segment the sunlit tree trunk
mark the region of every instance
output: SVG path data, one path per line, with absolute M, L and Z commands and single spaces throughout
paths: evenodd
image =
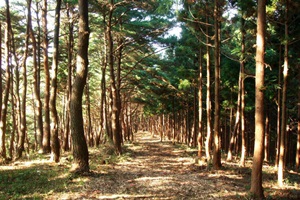
M 211 91 L 210 93 L 211 88 L 210 61 L 210 47 L 207 45 L 206 48 L 206 53 L 207 51 L 206 58 L 206 75 L 207 80 L 206 87 L 207 87 L 206 94 L 206 103 L 207 121 L 207 132 L 205 146 L 205 150 L 207 161 L 208 162 L 210 162 L 211 158 L 210 152 L 211 148 L 211 97 Z M 206 27 L 206 35 L 208 35 L 208 27 Z M 209 43 L 209 39 L 207 36 L 206 41 L 207 44 Z M 208 16 L 206 16 L 206 24 L 208 21 Z
M 241 21 L 241 30 L 242 36 L 241 43 L 241 54 L 242 52 L 241 59 L 241 63 L 240 61 L 241 69 L 241 132 L 242 146 L 241 153 L 240 164 L 243 168 L 245 165 L 246 149 L 246 145 L 245 126 L 245 37 L 246 33 L 245 28 L 245 21 L 244 16 L 242 16 Z
M 87 145 L 84 133 L 83 114 L 82 109 L 82 100 L 84 88 L 86 82 L 88 70 L 88 57 L 89 35 L 89 31 L 88 8 L 88 1 L 82 0 L 78 0 L 79 18 L 78 46 L 77 60 L 76 67 L 76 76 L 72 87 L 71 104 L 71 132 L 73 148 L 74 166 L 74 171 L 80 173 L 89 172 L 89 154 Z
M 221 167 L 221 152 L 220 131 L 220 24 L 219 17 L 221 16 L 219 8 L 219 1 L 215 0 L 214 16 L 215 22 L 215 26 L 214 24 L 215 30 L 215 81 L 215 100 L 214 98 L 215 103 L 214 122 L 214 143 L 213 162 L 213 168 L 216 169 L 220 169 Z
M 28 49 L 29 42 L 31 23 L 31 0 L 27 0 L 27 26 L 25 42 L 25 48 L 23 60 L 22 65 L 22 74 L 23 82 L 21 94 L 22 94 L 21 109 L 21 116 L 20 127 L 19 140 L 17 146 L 17 153 L 16 157 L 18 158 L 22 157 L 22 153 L 25 149 L 24 150 L 24 145 L 26 133 L 26 125 L 27 127 L 26 120 L 26 105 L 27 85 L 27 73 L 26 75 L 27 70 L 26 61 L 27 63 Z
M 280 101 L 281 103 L 281 98 L 282 92 L 281 94 L 281 89 L 277 89 L 277 130 L 277 135 L 276 150 L 275 167 L 276 168 L 278 168 L 279 158 L 280 143 L 281 133 L 280 134 L 281 130 L 281 106 Z M 281 51 L 282 47 L 283 46 L 279 45 L 279 61 L 278 65 L 279 69 L 278 76 L 278 84 L 280 88 L 281 88 L 282 70 L 282 49 Z
M 68 44 L 67 42 L 68 50 L 68 65 L 67 63 L 68 69 L 68 73 L 67 90 L 67 94 L 66 113 L 66 120 L 63 146 L 64 151 L 69 151 L 70 149 L 70 103 L 71 99 L 72 87 L 73 63 L 72 65 L 73 59 L 73 48 L 74 44 L 73 27 L 74 23 L 73 22 L 73 7 L 69 4 L 67 4 L 67 17 L 69 22 L 68 27 L 68 32 L 69 30 L 68 37 Z
M 286 139 L 287 136 L 286 129 L 287 124 L 286 119 L 286 109 L 287 89 L 288 68 L 288 0 L 286 0 L 285 3 L 285 31 L 284 52 L 284 56 L 283 77 L 282 95 L 281 110 L 281 115 L 280 136 L 279 156 L 278 169 L 278 184 L 281 188 L 283 186 L 284 170 L 285 157 Z
M 43 152 L 45 153 L 49 153 L 51 149 L 50 144 L 50 114 L 50 76 L 49 65 L 48 48 L 49 44 L 48 39 L 48 34 L 47 23 L 48 25 L 47 16 L 48 11 L 47 4 L 47 0 L 43 0 L 42 13 L 42 18 L 43 38 L 43 53 L 44 65 L 45 81 L 44 102 L 44 129 L 39 130 L 39 131 L 43 131 Z M 39 114 L 37 112 L 38 128 L 38 129 L 43 128 L 38 124 L 41 122 L 39 118 L 40 118 Z M 38 97 L 35 97 L 38 105 L 38 101 L 39 101 Z
M 0 156 L 4 159 L 6 159 L 6 148 L 5 143 L 6 123 L 7 111 L 8 101 L 10 86 L 10 80 L 11 76 L 10 71 L 10 54 L 9 56 L 10 48 L 10 33 L 11 27 L 10 29 L 11 24 L 10 17 L 10 11 L 9 0 L 6 0 L 6 21 L 5 40 L 5 63 L 6 67 L 5 68 L 6 80 L 5 78 L 6 83 L 2 104 L 1 116 L 0 121 Z
M 118 93 L 117 89 L 118 91 L 116 80 L 114 65 L 114 50 L 113 45 L 112 30 L 112 16 L 114 8 L 114 0 L 110 0 L 110 8 L 108 20 L 107 30 L 106 30 L 108 41 L 108 53 L 109 51 L 108 60 L 110 72 L 110 82 L 112 102 L 111 113 L 112 113 L 111 117 L 112 117 L 111 121 L 112 125 L 112 130 L 113 140 L 115 147 L 116 152 L 119 154 L 123 153 L 122 152 L 121 145 L 121 133 L 119 115 L 118 108 L 119 104 L 118 99 L 119 101 Z
M 36 14 L 37 32 L 38 32 L 37 39 L 35 47 L 36 48 L 37 58 L 35 59 L 37 67 L 37 83 L 40 83 L 40 78 L 41 60 L 41 35 L 40 16 L 40 4 L 37 0 L 36 5 Z M 43 152 L 43 127 L 36 128 L 37 122 L 36 124 L 37 118 L 36 120 L 37 116 L 34 116 L 35 120 L 34 125 L 35 123 L 35 134 L 37 142 L 37 148 L 39 152 Z M 38 112 L 42 113 L 42 105 L 40 98 L 39 99 L 40 106 L 39 109 L 40 111 Z M 33 38 L 33 43 L 35 42 L 35 38 Z M 36 110 L 36 108 L 33 109 Z M 32 29 L 31 31 L 33 31 Z
M 60 20 L 61 0 L 57 0 L 56 2 L 55 15 L 55 23 L 53 47 L 53 59 L 51 73 L 51 81 L 50 102 L 51 125 L 51 150 L 52 158 L 55 162 L 59 162 L 60 156 L 60 144 L 58 136 L 58 116 L 56 107 L 57 85 L 57 75 L 58 67 L 59 45 L 59 36 Z
M 251 187 L 250 192 L 254 194 L 256 198 L 260 199 L 264 198 L 262 183 L 262 171 L 264 148 L 264 133 L 265 129 L 264 106 L 264 92 L 265 88 L 264 83 L 264 67 L 265 41 L 266 7 L 266 0 L 258 0 L 257 13 L 257 28 L 256 51 L 256 71 L 255 78 L 256 76 L 255 83 L 255 140 L 253 160 L 252 168 L 251 181 Z
M 241 68 L 240 70 L 238 84 L 239 85 L 238 90 L 237 111 L 236 109 L 236 118 L 233 130 L 231 134 L 229 146 L 228 151 L 227 157 L 227 161 L 232 161 L 232 156 L 234 148 L 234 146 L 236 139 L 236 135 L 238 134 L 238 130 L 240 123 L 240 117 L 241 99 L 241 87 L 242 77 Z

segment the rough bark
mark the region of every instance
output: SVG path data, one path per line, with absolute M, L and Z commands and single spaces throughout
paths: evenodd
M 73 166 L 74 171 L 80 173 L 89 172 L 89 156 L 88 149 L 86 141 L 84 134 L 83 115 L 82 108 L 82 100 L 84 89 L 86 82 L 88 70 L 88 56 L 89 34 L 88 7 L 88 2 L 84 0 L 79 0 L 78 4 L 79 6 L 79 21 L 78 44 L 78 48 L 76 68 L 76 76 L 72 87 L 71 104 L 71 111 L 70 109 L 71 117 L 71 129 L 73 146 L 74 168 Z
M 9 93 L 10 87 L 10 80 L 11 76 L 10 71 L 10 54 L 9 56 L 10 48 L 10 28 L 11 24 L 10 19 L 10 13 L 9 0 L 6 0 L 6 24 L 7 24 L 5 32 L 5 62 L 6 68 L 5 66 L 6 85 L 3 98 L 1 115 L 0 122 L 0 156 L 4 159 L 6 159 L 6 149 L 5 142 L 6 124 L 7 110 Z
M 121 134 L 120 121 L 119 117 L 120 113 L 118 111 L 119 104 L 118 100 L 119 100 L 117 88 L 116 78 L 115 74 L 114 63 L 114 57 L 113 53 L 114 53 L 113 45 L 112 30 L 111 31 L 112 25 L 112 15 L 114 8 L 114 2 L 115 1 L 111 0 L 110 7 L 109 15 L 108 19 L 108 23 L 106 32 L 108 41 L 108 58 L 110 74 L 111 99 L 112 100 L 111 105 L 111 120 L 113 140 L 115 148 L 117 154 L 121 154 L 122 153 L 121 142 Z
M 50 78 L 49 65 L 48 48 L 49 44 L 48 40 L 48 36 L 47 23 L 48 25 L 47 16 L 47 11 L 48 13 L 47 6 L 47 0 L 43 0 L 42 13 L 42 18 L 43 38 L 43 54 L 44 64 L 45 82 L 44 103 L 44 130 L 39 130 L 44 132 L 43 133 L 43 153 L 49 153 L 51 149 L 50 144 L 50 109 L 49 105 L 50 101 Z M 39 119 L 38 118 L 38 123 L 39 123 Z M 39 125 L 38 124 L 38 129 L 39 127 Z M 37 117 L 39 117 L 38 114 Z
M 51 129 L 51 148 L 52 158 L 55 162 L 59 162 L 60 156 L 60 145 L 58 135 L 58 116 L 56 107 L 57 85 L 57 75 L 58 67 L 59 45 L 59 34 L 60 20 L 61 0 L 57 0 L 56 2 L 55 15 L 55 23 L 53 47 L 53 59 L 51 73 L 51 80 L 50 101 L 50 105 Z
M 258 0 L 257 17 L 257 31 L 256 46 L 256 73 L 255 78 L 256 76 L 255 85 L 255 140 L 253 160 L 252 168 L 251 181 L 251 187 L 250 191 L 255 197 L 260 199 L 264 198 L 262 183 L 262 171 L 264 148 L 264 133 L 265 129 L 264 106 L 264 92 L 265 88 L 264 83 L 264 63 L 265 41 L 265 34 L 266 12 L 266 0 Z

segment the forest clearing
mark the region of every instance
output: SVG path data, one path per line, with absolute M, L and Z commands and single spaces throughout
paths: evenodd
M 126 144 L 126 149 L 124 154 L 119 157 L 110 157 L 112 148 L 92 149 L 90 159 L 91 173 L 82 176 L 78 176 L 70 172 L 70 154 L 65 154 L 58 165 L 41 155 L 35 158 L 25 159 L 6 165 L 1 165 L 0 176 L 0 199 L 96 199 L 252 199 L 251 195 L 248 193 L 250 185 L 251 163 L 247 161 L 246 167 L 240 168 L 237 162 L 233 162 L 223 163 L 223 168 L 217 171 L 208 169 L 205 162 L 196 162 L 197 150 L 180 144 L 172 144 L 172 142 L 161 142 L 159 137 L 153 135 L 147 132 L 138 132 L 136 141 Z M 265 164 L 263 168 L 263 174 L 265 193 L 266 199 L 300 199 L 300 174 L 292 171 L 288 172 L 288 178 L 285 187 L 279 189 L 276 185 L 276 174 L 273 166 Z

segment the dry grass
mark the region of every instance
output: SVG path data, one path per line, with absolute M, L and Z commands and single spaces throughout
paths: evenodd
M 222 170 L 214 171 L 207 168 L 206 163 L 201 160 L 195 159 L 196 153 L 196 149 L 191 149 L 183 145 L 174 145 L 169 142 L 163 142 L 147 133 L 140 133 L 135 137 L 139 139 L 133 143 L 129 143 L 124 146 L 126 152 L 121 156 L 114 156 L 113 149 L 110 145 L 106 145 L 99 148 L 90 149 L 90 165 L 93 173 L 88 176 L 77 176 L 70 173 L 71 161 L 72 158 L 70 154 L 64 154 L 59 165 L 49 161 L 48 157 L 40 156 L 27 160 L 23 160 L 7 165 L 0 166 L 0 199 L 114 199 L 252 199 L 248 192 L 250 188 L 251 162 L 248 160 L 246 168 L 240 168 L 236 162 L 225 163 L 224 161 Z M 265 196 L 269 199 L 300 199 L 299 174 L 291 171 L 286 174 L 286 181 L 285 188 L 276 188 L 276 174 L 272 166 L 264 165 L 264 180 Z

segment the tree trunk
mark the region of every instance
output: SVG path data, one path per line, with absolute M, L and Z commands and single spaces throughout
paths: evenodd
M 36 62 L 37 68 L 37 73 L 36 75 L 38 86 L 40 82 L 40 78 L 41 60 L 41 35 L 40 16 L 40 4 L 37 0 L 36 5 L 36 20 L 38 32 L 37 40 L 37 44 L 35 46 L 36 48 L 37 58 L 35 59 L 37 63 Z M 41 123 L 42 123 L 42 116 L 39 116 L 39 118 L 40 122 L 36 123 L 37 120 L 37 117 L 35 116 L 35 133 L 37 141 L 37 148 L 39 152 L 43 152 L 43 126 L 42 128 L 39 123 Z M 39 101 L 38 102 L 40 107 L 38 107 L 39 111 L 37 112 L 42 113 L 42 105 L 40 97 L 40 95 L 38 95 L 39 97 L 38 96 Z M 37 127 L 36 125 L 37 124 L 41 127 L 36 128 Z M 40 92 L 39 88 L 37 92 L 40 93 L 39 90 Z M 32 42 L 35 42 L 35 38 L 34 41 Z M 36 110 L 36 108 L 33 109 Z
M 232 161 L 232 154 L 234 147 L 234 146 L 236 139 L 236 135 L 238 134 L 238 130 L 240 123 L 240 117 L 241 99 L 241 87 L 242 77 L 241 68 L 240 70 L 238 84 L 239 85 L 238 90 L 238 97 L 237 104 L 236 117 L 235 124 L 233 130 L 231 134 L 229 146 L 228 151 L 227 157 L 227 161 Z
M 24 145 L 26 133 L 26 125 L 27 127 L 26 120 L 26 105 L 27 85 L 27 76 L 26 71 L 27 73 L 26 64 L 28 53 L 28 49 L 30 33 L 31 25 L 31 0 L 27 0 L 27 26 L 25 42 L 25 47 L 24 56 L 22 64 L 22 72 L 23 82 L 21 94 L 22 94 L 21 109 L 21 116 L 20 127 L 19 140 L 17 146 L 17 153 L 16 157 L 19 158 L 23 157 L 22 156 L 22 152 L 26 149 L 24 149 Z
M 281 133 L 280 135 L 281 129 L 281 103 L 280 105 L 281 99 L 281 89 L 279 89 L 278 88 L 277 95 L 277 135 L 276 150 L 275 167 L 276 168 L 278 168 L 279 158 L 280 143 Z M 283 46 L 279 45 L 279 61 L 278 66 L 279 70 L 278 75 L 278 86 L 281 88 L 282 70 L 282 49 L 281 51 L 282 47 Z
M 89 172 L 89 154 L 86 141 L 84 134 L 83 116 L 82 109 L 82 99 L 83 95 L 84 87 L 86 83 L 88 68 L 88 56 L 89 34 L 88 9 L 88 1 L 82 0 L 78 0 L 79 10 L 79 22 L 78 43 L 78 47 L 76 71 L 76 76 L 73 85 L 72 89 L 71 104 L 71 131 L 73 147 L 74 167 L 75 172 L 82 173 Z
M 214 126 L 214 142 L 213 163 L 213 168 L 217 170 L 221 168 L 221 152 L 220 131 L 220 27 L 219 16 L 220 18 L 219 2 L 218 0 L 215 0 L 214 16 L 215 22 L 215 52 L 215 99 Z
M 118 99 L 119 101 L 118 95 L 117 86 L 114 67 L 114 57 L 113 53 L 114 51 L 113 46 L 112 29 L 111 31 L 112 25 L 112 16 L 114 8 L 114 0 L 111 0 L 110 10 L 109 15 L 107 28 L 106 32 L 107 34 L 108 44 L 108 48 L 109 56 L 108 54 L 110 73 L 110 80 L 112 103 L 112 114 L 111 118 L 112 128 L 113 141 L 115 146 L 115 149 L 117 154 L 121 154 L 122 153 L 121 144 L 121 133 L 119 116 L 118 107 L 119 104 Z
M 211 85 L 210 68 L 210 48 L 207 44 L 206 48 L 207 52 L 206 59 L 207 62 L 206 63 L 207 82 L 206 87 L 207 87 L 206 100 L 207 121 L 207 133 L 205 145 L 205 149 L 207 162 L 210 162 L 211 158 L 210 152 L 211 148 L 211 97 L 210 99 L 211 94 L 210 89 Z M 206 35 L 208 35 L 208 27 L 206 27 Z M 209 39 L 207 36 L 206 41 L 208 43 L 209 43 Z M 208 22 L 208 18 L 206 15 L 206 23 Z
M 73 8 L 69 3 L 67 6 L 67 17 L 69 22 L 68 27 L 69 32 L 68 35 L 68 73 L 67 90 L 67 94 L 66 113 L 66 120 L 64 138 L 63 147 L 64 151 L 69 151 L 70 149 L 70 141 L 69 143 L 70 137 L 70 105 L 72 89 L 72 83 L 73 67 L 72 63 L 73 59 L 73 49 L 74 41 L 73 30 L 73 26 L 74 24 L 72 19 L 73 17 Z
M 241 53 L 242 53 L 240 65 L 241 65 L 241 132 L 242 146 L 241 153 L 240 164 L 243 168 L 245 165 L 246 149 L 246 145 L 245 126 L 245 37 L 246 33 L 245 28 L 245 21 L 244 16 L 242 16 L 241 21 L 241 31 L 242 35 L 241 46 Z
M 285 31 L 284 52 L 284 59 L 283 78 L 282 97 L 281 108 L 281 112 L 280 139 L 278 167 L 278 183 L 279 187 L 283 187 L 284 169 L 285 157 L 286 139 L 287 135 L 286 130 L 287 123 L 286 116 L 286 109 L 287 89 L 288 68 L 288 0 L 286 0 L 285 3 Z
M 198 157 L 201 158 L 202 154 L 202 146 L 203 134 L 202 129 L 203 131 L 202 124 L 203 115 L 202 108 L 203 110 L 202 95 L 202 88 L 203 90 L 202 83 L 203 79 L 202 74 L 203 69 L 202 62 L 202 51 L 200 47 L 199 58 L 199 73 L 198 82 L 199 86 L 198 97 L 198 119 L 199 117 L 198 126 L 198 131 L 199 131 L 197 140 L 198 144 Z
M 55 24 L 53 44 L 54 45 L 53 50 L 53 58 L 51 74 L 51 85 L 50 100 L 51 132 L 51 150 L 52 158 L 55 162 L 59 162 L 60 156 L 60 144 L 58 136 L 58 116 L 56 107 L 57 85 L 57 73 L 58 69 L 59 43 L 59 34 L 60 20 L 61 0 L 57 0 L 56 2 L 55 15 Z
M 48 36 L 47 23 L 48 25 L 47 18 L 47 0 L 43 0 L 42 17 L 43 37 L 43 50 L 44 65 L 45 79 L 44 106 L 44 118 L 43 147 L 43 153 L 49 153 L 51 149 L 50 144 L 50 104 L 50 78 L 49 65 L 48 48 L 49 44 L 48 40 Z M 37 115 L 38 124 L 40 122 L 39 115 Z M 40 101 L 37 98 L 36 96 L 36 101 Z M 38 125 L 38 128 L 40 128 L 40 125 Z M 34 87 L 38 87 L 37 85 Z
M 264 92 L 265 88 L 264 83 L 264 68 L 265 68 L 264 64 L 265 42 L 265 34 L 266 12 L 266 0 L 258 0 L 257 17 L 257 33 L 256 46 L 257 44 L 256 51 L 256 73 L 255 78 L 256 76 L 255 85 L 255 142 L 253 160 L 251 179 L 251 187 L 250 192 L 254 194 L 256 198 L 260 199 L 264 198 L 262 183 L 262 171 L 264 148 L 264 133 L 265 129 L 264 106 Z
M 9 0 L 6 0 L 6 24 L 7 24 L 5 32 L 5 58 L 6 72 L 5 70 L 6 78 L 6 85 L 3 98 L 0 122 L 0 156 L 4 159 L 6 159 L 6 149 L 5 142 L 6 124 L 7 110 L 9 93 L 10 87 L 10 77 L 11 79 L 10 72 L 10 54 L 9 56 L 10 48 L 10 29 L 11 31 L 10 25 L 11 27 L 10 15 Z

